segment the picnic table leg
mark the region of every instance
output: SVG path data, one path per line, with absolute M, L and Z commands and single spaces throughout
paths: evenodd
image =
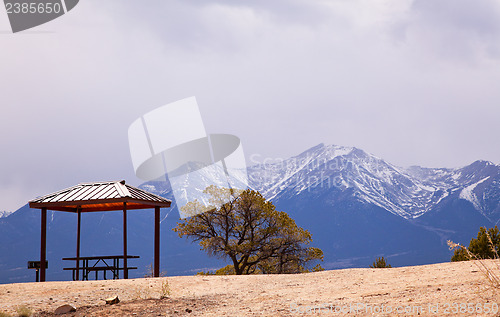
M 84 260 L 85 272 L 85 280 L 89 281 L 88 280 L 88 276 L 90 271 L 87 268 L 89 267 L 88 262 L 88 260 Z
M 119 279 L 119 260 L 120 259 L 117 258 L 113 259 L 114 267 L 113 275 L 113 279 Z

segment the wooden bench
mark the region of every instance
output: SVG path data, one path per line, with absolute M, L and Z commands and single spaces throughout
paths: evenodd
M 98 277 L 98 273 L 99 271 L 103 271 L 103 275 L 105 280 L 107 279 L 106 274 L 107 271 L 111 271 L 113 275 L 113 279 L 115 279 L 117 274 L 116 269 L 116 267 L 112 266 L 98 266 L 94 267 L 82 267 L 78 268 L 74 267 L 67 268 L 63 268 L 63 270 L 72 270 L 73 272 L 73 280 L 76 280 L 76 271 L 81 269 L 82 273 L 82 280 L 88 280 L 88 276 L 91 271 L 95 272 L 95 278 L 97 281 Z
M 118 268 L 114 266 L 97 266 L 93 267 L 78 267 L 80 268 L 73 267 L 63 268 L 63 270 L 72 270 L 72 277 L 75 282 L 76 278 L 76 271 L 81 269 L 82 273 L 82 280 L 88 280 L 89 273 L 91 272 L 95 272 L 95 279 L 98 280 L 98 273 L 99 271 L 103 271 L 103 276 L 106 281 L 107 277 L 106 279 L 106 273 L 107 271 L 111 271 L 113 275 L 113 279 L 119 279 L 119 274 L 117 273 L 121 270 L 124 270 L 124 268 Z M 128 267 L 127 270 L 137 269 L 137 267 Z
M 77 280 L 81 271 L 82 276 L 82 280 L 88 280 L 88 276 L 90 272 L 95 272 L 95 277 L 97 281 L 98 278 L 98 272 L 103 270 L 103 275 L 104 279 L 107 279 L 106 272 L 110 271 L 113 275 L 113 279 L 119 279 L 119 271 L 126 271 L 128 276 L 128 271 L 132 269 L 137 269 L 137 267 L 129 267 L 125 268 L 120 266 L 120 260 L 124 260 L 125 257 L 120 255 L 116 256 L 95 256 L 85 257 L 63 258 L 65 260 L 76 261 L 75 265 L 80 267 L 72 267 L 62 268 L 65 270 L 72 270 L 73 276 L 73 280 Z M 127 255 L 127 259 L 139 258 L 139 256 Z

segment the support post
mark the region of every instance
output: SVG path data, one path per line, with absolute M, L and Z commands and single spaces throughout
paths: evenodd
M 79 280 L 79 276 L 80 252 L 80 247 L 81 227 L 81 208 L 79 205 L 77 208 L 77 216 L 78 214 L 77 221 L 77 237 L 76 256 L 77 260 L 76 263 L 76 280 Z
M 128 275 L 127 256 L 127 209 L 126 202 L 124 202 L 123 205 L 123 243 L 124 263 L 124 279 L 128 279 Z
M 156 205 L 155 210 L 155 214 L 154 245 L 154 277 L 159 277 L 160 265 L 160 207 Z
M 41 211 L 41 238 L 40 259 L 41 263 L 40 264 L 40 282 L 45 282 L 46 280 L 46 239 L 47 217 L 47 208 L 42 208 Z

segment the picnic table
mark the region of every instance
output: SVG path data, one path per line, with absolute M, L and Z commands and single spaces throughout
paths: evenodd
M 106 272 L 111 272 L 114 279 L 119 279 L 119 270 L 126 271 L 133 269 L 137 269 L 137 267 L 128 267 L 120 266 L 120 260 L 125 259 L 125 256 L 121 255 L 113 255 L 111 256 L 100 256 L 78 257 L 70 257 L 62 258 L 62 260 L 69 261 L 76 261 L 75 267 L 67 267 L 62 270 L 72 270 L 72 276 L 74 281 L 79 280 L 79 271 L 83 272 L 82 273 L 82 280 L 88 280 L 89 272 L 95 272 L 95 279 L 98 280 L 98 272 L 102 270 L 104 279 L 106 279 Z M 126 258 L 128 259 L 139 258 L 139 256 L 131 255 L 127 255 Z

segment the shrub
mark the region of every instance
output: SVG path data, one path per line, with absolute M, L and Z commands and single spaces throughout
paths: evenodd
M 169 285 L 168 280 L 164 279 L 166 280 L 161 283 L 160 298 L 161 299 L 167 298 L 170 296 L 171 292 L 171 290 Z
M 145 276 L 144 274 L 144 278 L 153 278 L 154 276 L 154 268 L 152 263 L 151 262 L 149 266 L 148 264 L 146 271 L 147 269 Z M 160 271 L 159 277 L 165 277 L 167 276 L 167 272 L 165 271 L 161 272 Z
M 388 265 L 384 257 L 378 257 L 372 265 L 370 265 L 370 268 L 391 268 L 391 265 Z
M 33 312 L 30 308 L 24 305 L 23 305 L 16 307 L 16 310 L 18 317 L 28 317 L 32 316 Z
M 489 283 L 490 287 L 496 292 L 500 289 L 500 263 L 495 260 L 493 265 L 488 265 L 484 259 L 473 253 L 466 247 L 448 240 L 447 242 L 450 250 L 455 250 L 455 254 L 460 250 L 460 254 L 465 256 L 469 260 L 475 260 L 474 263 L 484 275 Z M 494 243 L 487 231 L 485 234 L 490 243 L 491 248 L 494 255 L 494 260 L 499 258 L 497 250 L 493 247 Z
M 498 258 L 498 252 L 500 245 L 500 234 L 499 230 L 496 225 L 494 228 L 487 229 L 484 227 L 480 227 L 479 231 L 476 238 L 472 238 L 469 244 L 468 248 L 464 248 L 460 247 L 455 249 L 454 253 L 451 259 L 452 262 L 459 261 L 465 261 L 473 259 L 493 259 Z M 473 253 L 474 257 L 470 258 Z

